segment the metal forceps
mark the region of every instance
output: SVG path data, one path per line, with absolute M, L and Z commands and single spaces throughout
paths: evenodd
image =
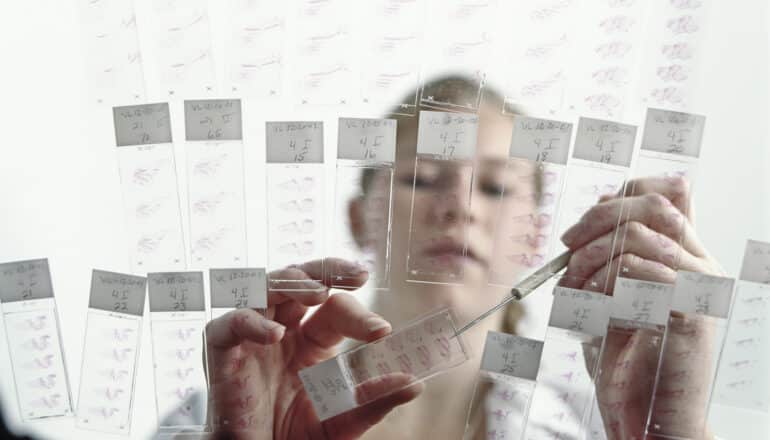
M 566 267 L 571 256 L 571 251 L 566 251 L 555 258 L 524 279 L 511 289 L 510 295 L 498 304 L 480 315 L 459 329 L 454 335 L 457 336 L 463 333 L 509 303 L 514 300 L 521 300 L 557 274 Z

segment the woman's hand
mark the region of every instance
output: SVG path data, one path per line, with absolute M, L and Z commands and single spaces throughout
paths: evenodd
M 298 371 L 336 355 L 335 348 L 346 336 L 363 342 L 378 339 L 392 332 L 390 324 L 378 315 L 368 311 L 346 292 L 328 296 L 330 281 L 323 276 L 321 261 L 314 261 L 270 274 L 283 279 L 293 279 L 314 291 L 289 294 L 285 292 L 270 292 L 267 313 L 263 315 L 252 309 L 238 309 L 210 322 L 207 328 L 207 341 L 210 388 L 210 412 L 216 438 L 281 439 L 356 439 L 377 423 L 396 406 L 414 399 L 421 392 L 421 385 L 414 385 L 320 423 L 298 377 Z M 369 276 L 365 270 L 345 260 L 327 259 L 325 264 L 334 264 L 350 273 L 347 289 L 354 290 L 360 287 Z M 309 306 L 321 306 L 303 321 Z M 312 279 L 325 279 L 322 285 Z
M 701 244 L 694 231 L 689 203 L 690 195 L 687 182 L 680 178 L 646 178 L 629 182 L 624 194 L 604 197 L 584 215 L 580 222 L 565 233 L 562 239 L 573 252 L 567 271 L 560 284 L 569 287 L 612 293 L 616 275 L 635 279 L 673 284 L 678 269 L 721 276 L 722 270 Z M 711 438 L 708 433 L 703 432 L 711 379 L 713 333 L 707 320 L 672 312 L 665 349 L 662 345 L 662 333 L 649 330 L 639 330 L 607 335 L 596 384 L 598 405 L 601 411 L 606 433 L 610 440 L 644 439 L 648 415 L 652 404 L 652 425 L 659 424 L 663 432 L 689 438 Z M 661 359 L 658 383 L 653 402 L 653 386 Z
M 598 204 L 585 213 L 579 222 L 564 233 L 561 240 L 573 253 L 560 284 L 567 287 L 610 293 L 614 290 L 615 275 L 642 280 L 666 283 L 674 283 L 677 269 L 701 273 L 720 275 L 722 271 L 718 264 L 707 252 L 696 235 L 691 216 L 689 186 L 684 178 L 644 178 L 628 182 L 625 193 L 601 198 Z

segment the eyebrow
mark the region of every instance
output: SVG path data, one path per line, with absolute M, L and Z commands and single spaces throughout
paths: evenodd
M 498 157 L 481 157 L 476 160 L 480 165 L 496 165 L 504 167 L 510 163 L 506 158 Z

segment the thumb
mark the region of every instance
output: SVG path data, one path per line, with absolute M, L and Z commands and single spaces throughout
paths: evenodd
M 353 440 L 358 438 L 382 420 L 392 410 L 398 406 L 409 402 L 418 397 L 424 388 L 424 383 L 416 382 L 413 376 L 401 373 L 393 373 L 370 380 L 358 386 L 356 390 L 356 401 L 365 404 L 348 412 L 332 418 L 324 422 L 325 431 L 330 439 Z
M 621 197 L 617 194 L 604 194 L 600 196 L 597 202 L 597 203 L 601 203 L 618 198 L 619 197 Z

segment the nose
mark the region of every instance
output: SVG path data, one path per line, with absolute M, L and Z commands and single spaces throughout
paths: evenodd
M 427 223 L 441 229 L 447 229 L 461 225 L 465 222 L 471 223 L 476 220 L 470 207 L 471 197 L 472 165 L 458 165 L 452 164 L 442 168 L 439 180 L 440 184 L 436 185 L 435 189 L 427 201 Z

